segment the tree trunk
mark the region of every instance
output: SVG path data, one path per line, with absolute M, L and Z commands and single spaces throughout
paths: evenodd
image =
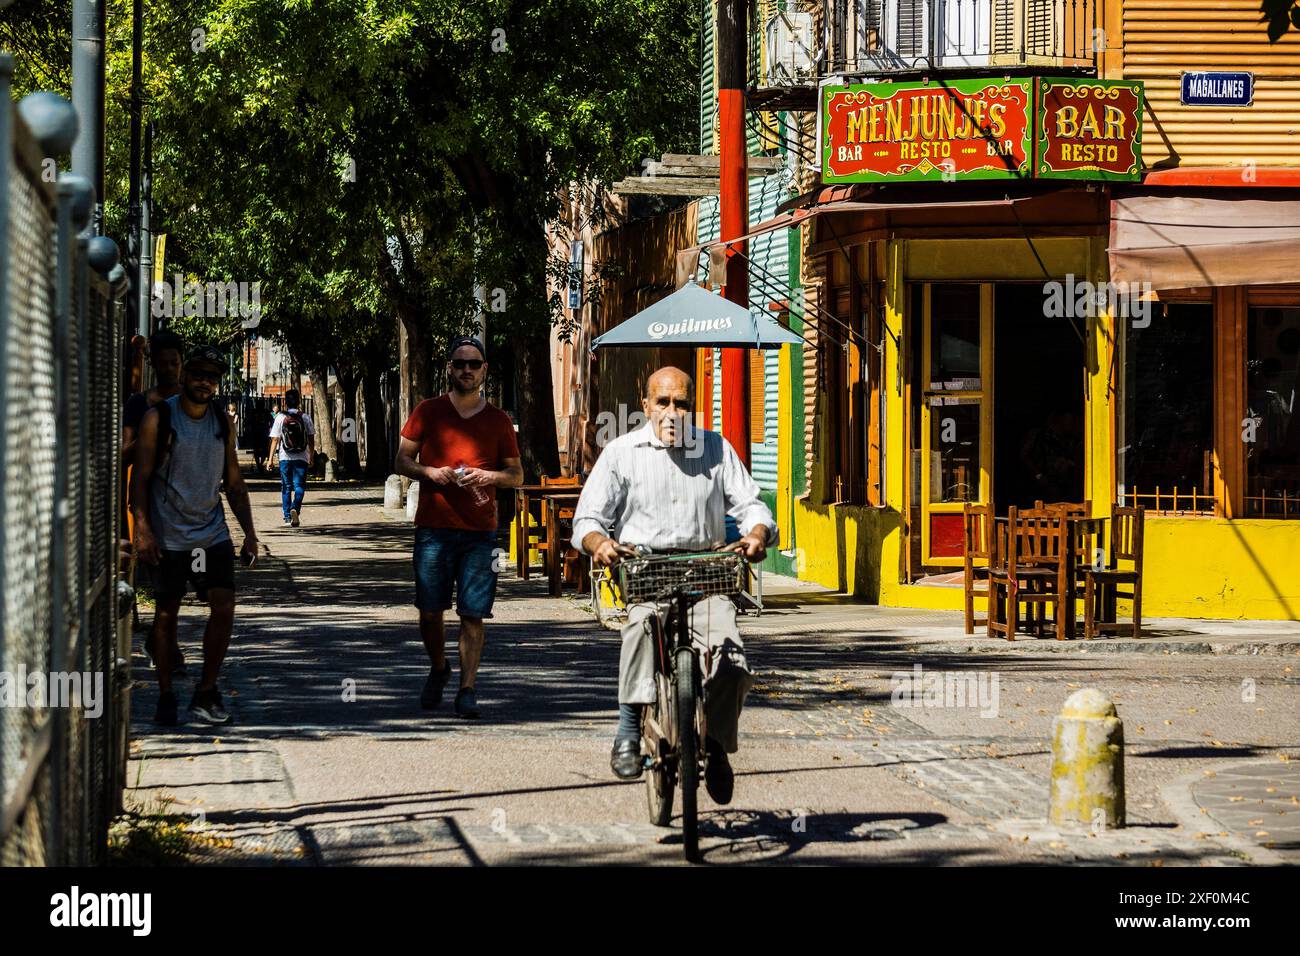
M 312 389 L 312 418 L 316 428 L 315 443 L 317 454 L 322 460 L 322 468 L 324 459 L 338 461 L 338 447 L 334 425 L 333 409 L 327 393 L 327 375 L 312 370 L 310 374 Z
M 339 374 L 338 379 L 342 400 L 342 410 L 339 449 L 343 473 L 350 477 L 358 476 L 361 470 L 359 452 L 359 442 L 360 438 L 357 411 L 357 395 L 358 377 L 354 374 Z
M 362 388 L 366 419 L 366 478 L 371 479 L 384 479 L 392 472 L 395 450 L 389 448 L 386 409 L 381 389 L 381 371 L 371 369 L 362 381 Z
M 541 476 L 554 477 L 560 475 L 558 444 L 553 392 L 550 337 L 551 321 L 544 270 L 548 248 L 542 223 L 517 222 L 515 229 L 519 239 L 516 249 L 515 273 L 523 328 L 511 335 L 516 367 L 516 396 L 522 461 L 527 481 L 537 480 Z

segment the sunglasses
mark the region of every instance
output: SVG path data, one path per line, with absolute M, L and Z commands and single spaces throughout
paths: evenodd
M 216 384 L 220 384 L 222 373 L 218 372 L 205 371 L 197 369 L 192 369 L 188 371 L 191 378 L 198 381 L 204 381 Z
M 476 371 L 482 368 L 484 364 L 484 360 L 478 359 L 453 359 L 450 363 L 455 370 L 463 370 L 467 368 Z

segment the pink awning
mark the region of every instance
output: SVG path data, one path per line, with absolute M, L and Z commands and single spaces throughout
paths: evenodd
M 1300 252 L 1300 199 L 1207 198 L 1173 194 L 1126 197 L 1112 201 L 1109 253 L 1111 281 L 1149 284 L 1156 290 L 1204 287 L 1287 283 L 1296 281 Z

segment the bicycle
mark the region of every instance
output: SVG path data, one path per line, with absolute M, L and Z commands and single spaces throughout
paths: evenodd
M 670 605 L 662 626 L 656 613 L 649 618 L 654 639 L 656 700 L 642 709 L 642 750 L 645 763 L 649 817 L 653 825 L 667 827 L 671 820 L 675 788 L 680 784 L 684 851 L 688 862 L 699 862 L 697 792 L 704 761 L 703 744 L 707 731 L 702 696 L 702 675 L 709 672 L 709 651 L 696 648 L 690 636 L 689 608 L 706 596 L 721 595 L 733 598 L 742 593 L 746 578 L 746 561 L 740 553 L 712 551 L 662 555 L 643 553 L 623 560 L 618 567 L 621 590 L 626 605 L 666 602 Z

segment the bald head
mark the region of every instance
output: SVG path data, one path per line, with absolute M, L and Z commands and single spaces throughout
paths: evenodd
M 671 388 L 682 387 L 689 396 L 694 391 L 693 380 L 689 375 L 679 368 L 669 366 L 658 369 L 647 379 L 645 397 L 650 398 L 655 394 L 657 388 L 666 385 Z
M 676 445 L 683 439 L 693 407 L 694 387 L 691 377 L 679 368 L 665 367 L 654 372 L 647 381 L 644 402 L 644 411 L 659 439 L 667 445 Z

